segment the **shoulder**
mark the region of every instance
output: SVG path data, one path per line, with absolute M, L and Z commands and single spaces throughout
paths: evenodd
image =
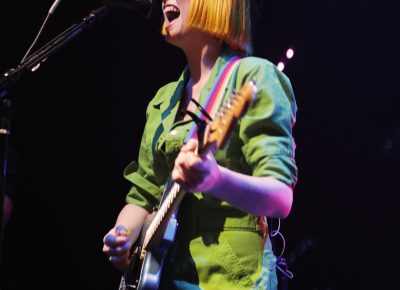
M 264 58 L 253 56 L 248 56 L 241 59 L 241 65 L 248 68 L 258 68 L 262 67 L 267 68 L 273 68 L 275 65 L 271 62 L 268 60 Z
M 250 80 L 255 79 L 259 85 L 271 85 L 278 88 L 282 88 L 286 93 L 286 94 L 293 95 L 292 86 L 290 79 L 281 71 L 277 67 L 277 66 L 268 60 L 260 57 L 249 56 L 241 59 L 238 70 L 238 76 L 239 82 L 241 81 L 245 82 Z
M 241 59 L 238 70 L 237 85 L 239 88 L 244 83 L 252 80 L 256 81 L 258 92 L 257 96 L 260 98 L 265 98 L 267 103 L 271 103 L 272 98 L 276 104 L 278 103 L 282 104 L 289 103 L 293 113 L 297 112 L 297 107 L 293 88 L 290 79 L 281 71 L 277 67 L 277 66 L 267 59 L 251 56 L 249 57 L 245 57 Z
M 239 69 L 243 71 L 244 72 L 248 72 L 252 71 L 263 70 L 273 71 L 277 68 L 276 67 L 273 63 L 266 59 L 258 57 L 253 56 L 249 56 L 241 59 Z
M 239 67 L 239 74 L 245 77 L 246 76 L 252 75 L 254 76 L 258 74 L 262 76 L 268 76 L 269 79 L 275 79 L 282 83 L 290 83 L 289 79 L 284 73 L 279 70 L 275 64 L 268 60 L 263 58 L 252 56 L 248 56 L 241 59 Z

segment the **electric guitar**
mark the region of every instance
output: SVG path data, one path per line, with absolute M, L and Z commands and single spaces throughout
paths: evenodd
M 119 290 L 129 290 L 133 289 L 144 290 L 153 290 L 158 288 L 164 260 L 168 251 L 174 240 L 178 225 L 177 220 L 177 209 L 186 192 L 176 183 L 169 177 L 164 189 L 163 197 L 160 203 L 158 211 L 153 213 L 153 218 L 146 229 L 142 229 L 142 235 L 132 247 L 130 257 L 131 263 L 124 272 L 119 285 Z M 223 148 L 235 123 L 246 111 L 249 105 L 255 96 L 256 90 L 255 82 L 251 82 L 244 84 L 240 90 L 233 93 L 226 102 L 219 110 L 214 120 L 204 126 L 198 126 L 198 130 L 203 127 L 204 131 L 198 131 L 199 144 L 198 150 L 199 154 L 204 154 L 208 151 Z

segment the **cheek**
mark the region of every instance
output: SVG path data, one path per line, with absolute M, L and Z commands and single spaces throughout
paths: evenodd
M 185 3 L 183 3 L 178 7 L 180 7 L 181 17 L 186 23 L 187 18 L 188 20 L 190 9 L 190 1 L 182 1 Z

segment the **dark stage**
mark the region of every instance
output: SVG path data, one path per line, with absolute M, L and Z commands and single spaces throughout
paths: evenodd
M 254 34 L 254 54 L 276 63 L 283 59 L 288 47 L 294 48 L 296 56 L 286 64 L 285 72 L 292 81 L 299 109 L 294 134 L 297 146 L 296 155 L 299 173 L 292 213 L 281 225 L 287 244 L 285 256 L 295 279 L 288 281 L 288 289 L 332 290 L 347 289 L 394 289 L 397 281 L 400 239 L 397 232 L 399 219 L 400 107 L 399 18 L 395 0 L 260 1 L 256 0 L 256 27 Z M 185 64 L 184 56 L 179 50 L 165 43 L 160 34 L 161 19 L 146 20 L 127 11 L 118 10 L 111 13 L 48 58 L 35 73 L 25 74 L 9 94 L 15 105 L 10 142 L 19 158 L 18 190 L 11 219 L 4 233 L 2 289 L 76 289 L 117 289 L 121 274 L 112 267 L 102 253 L 102 238 L 112 226 L 124 200 L 129 184 L 121 175 L 124 167 L 137 157 L 141 133 L 144 127 L 146 106 L 159 87 L 178 78 Z M 34 39 L 53 1 L 5 1 L 0 3 L 0 73 L 16 66 Z M 75 1 L 62 1 L 47 25 L 37 47 L 42 45 L 101 5 L 101 1 Z

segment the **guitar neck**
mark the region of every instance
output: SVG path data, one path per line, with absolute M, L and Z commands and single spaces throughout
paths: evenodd
M 185 192 L 186 191 L 182 190 L 179 184 L 172 181 L 169 181 L 165 191 L 163 195 L 163 199 L 161 205 L 156 214 L 153 220 L 150 224 L 145 234 L 143 242 L 143 249 L 146 250 L 153 245 L 157 244 L 162 238 L 169 220 L 177 208 L 184 196 Z

